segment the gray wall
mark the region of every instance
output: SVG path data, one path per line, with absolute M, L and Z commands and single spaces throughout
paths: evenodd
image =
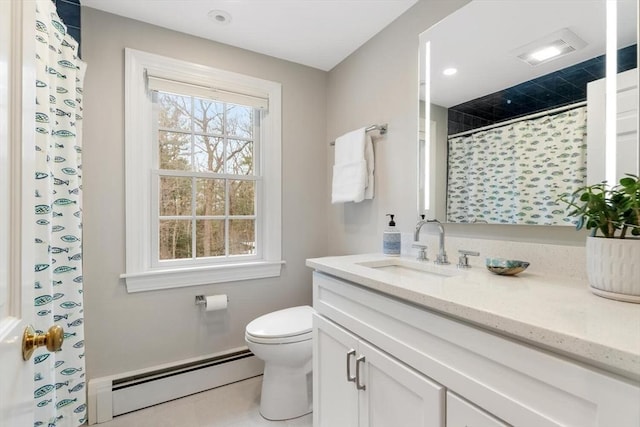
M 448 148 L 447 138 L 448 128 L 447 130 L 448 109 L 431 103 L 431 120 L 436 123 L 436 140 L 432 142 L 435 146 L 435 152 L 436 176 L 430 178 L 435 180 L 435 205 L 432 209 L 434 213 L 434 218 L 444 220 L 446 216 L 447 172 L 448 173 L 447 167 L 442 167 L 442 165 L 446 165 L 448 160 L 447 152 Z
M 373 38 L 329 73 L 327 100 L 327 129 L 329 138 L 333 139 L 348 130 L 373 123 L 389 122 L 389 130 L 386 136 L 374 143 L 376 158 L 376 195 L 373 200 L 356 203 L 330 205 L 330 185 L 333 150 L 327 155 L 327 203 L 329 210 L 328 250 L 333 255 L 381 251 L 382 232 L 387 222 L 384 214 L 395 213 L 397 226 L 403 232 L 412 232 L 417 219 L 417 136 L 419 109 L 418 92 L 418 38 L 420 33 L 469 1 L 465 0 L 440 1 L 436 0 L 420 0 L 417 4 Z M 496 239 L 574 245 L 584 245 L 584 233 L 578 233 L 571 227 L 562 227 L 451 224 L 446 226 L 449 235 L 489 239 Z
M 290 306 L 311 303 L 311 271 L 304 266 L 305 259 L 326 254 L 326 161 L 326 72 L 179 33 L 83 7 L 83 59 L 89 64 L 84 89 L 83 165 L 84 177 L 84 260 L 86 351 L 88 378 L 95 378 L 217 352 L 244 345 L 244 327 L 252 319 L 267 312 Z M 283 83 L 283 155 L 282 164 L 283 258 L 286 262 L 280 278 L 247 281 L 132 294 L 128 294 L 119 276 L 125 268 L 124 97 L 124 47 L 132 48 Z M 230 299 L 228 315 L 204 315 L 194 303 L 195 294 L 227 293 Z

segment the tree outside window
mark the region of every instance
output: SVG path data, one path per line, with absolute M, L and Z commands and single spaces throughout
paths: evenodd
M 255 155 L 260 113 L 251 107 L 162 92 L 157 92 L 155 96 L 157 112 L 159 202 L 158 211 L 158 236 L 159 260 L 171 260 L 256 254 L 256 184 Z

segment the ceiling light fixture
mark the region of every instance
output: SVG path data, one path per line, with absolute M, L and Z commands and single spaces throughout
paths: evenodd
M 228 12 L 221 10 L 212 10 L 208 12 L 208 17 L 215 23 L 219 25 L 226 25 L 230 23 L 232 19 L 231 20 L 231 16 Z
M 558 47 L 554 46 L 549 46 L 538 50 L 534 52 L 530 55 L 533 60 L 540 62 L 550 59 L 561 54 L 562 52 Z
M 446 76 L 451 76 L 456 74 L 458 70 L 455 68 L 452 67 L 444 69 L 442 73 Z
M 568 29 L 564 29 L 553 33 L 510 52 L 530 65 L 535 66 L 542 64 L 583 48 L 588 44 L 574 33 Z

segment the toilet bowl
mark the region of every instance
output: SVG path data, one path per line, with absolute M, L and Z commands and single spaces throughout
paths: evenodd
M 245 333 L 245 341 L 254 355 L 265 362 L 260 405 L 260 412 L 263 417 L 270 420 L 284 420 L 298 417 L 312 412 L 312 317 L 313 309 L 309 306 L 299 306 L 273 312 L 257 318 L 247 325 Z

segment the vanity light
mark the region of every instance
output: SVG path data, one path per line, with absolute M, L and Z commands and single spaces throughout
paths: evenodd
M 210 10 L 207 15 L 210 19 L 215 23 L 219 25 L 228 25 L 231 21 L 231 16 L 228 12 L 221 10 Z
M 443 70 L 443 74 L 446 76 L 451 76 L 456 74 L 458 70 L 455 68 L 447 68 Z

